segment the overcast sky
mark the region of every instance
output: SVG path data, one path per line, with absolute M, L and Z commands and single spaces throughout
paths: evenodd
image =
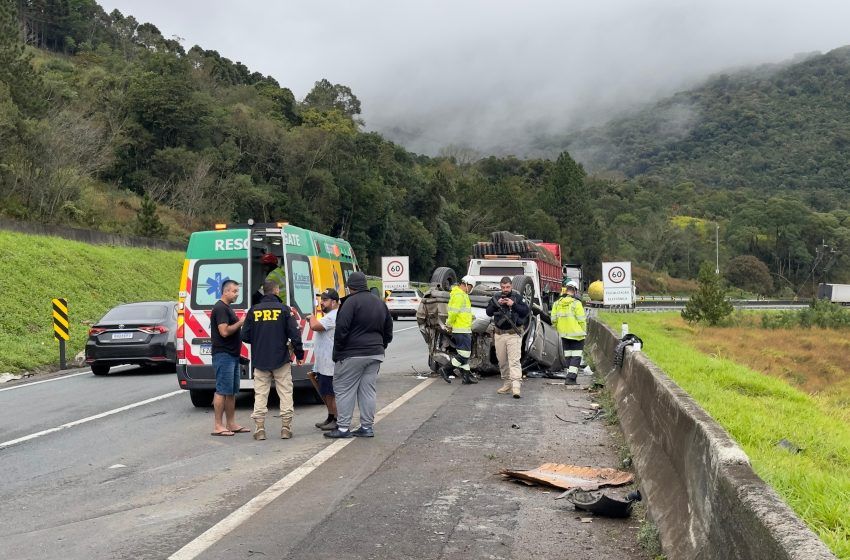
M 672 93 L 716 72 L 743 65 L 783 61 L 800 52 L 825 51 L 850 43 L 850 2 L 843 0 L 589 0 L 340 0 L 332 1 L 236 0 L 100 0 L 107 13 L 115 8 L 156 25 L 166 37 L 178 35 L 188 50 L 194 43 L 274 77 L 301 99 L 319 78 L 350 86 L 361 101 L 367 128 L 379 131 L 417 151 L 434 153 L 447 144 L 467 145 L 486 151 L 523 153 L 528 138 L 539 132 L 555 133 L 599 122 L 617 111 Z

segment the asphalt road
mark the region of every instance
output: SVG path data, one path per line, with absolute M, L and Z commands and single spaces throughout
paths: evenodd
M 488 378 L 473 387 L 415 375 L 428 369 L 424 344 L 413 321 L 400 321 L 381 374 L 375 439 L 328 441 L 312 425 L 326 416 L 324 406 L 296 403 L 293 440 L 254 441 L 248 433 L 228 438 L 211 437 L 212 410 L 193 408 L 187 393 L 178 390 L 175 375 L 129 368 L 101 378 L 88 372 L 0 388 L 0 556 L 10 559 L 169 558 L 518 558 L 644 558 L 636 546 L 636 521 L 595 518 L 589 524 L 563 500 L 553 500 L 557 493 L 504 481 L 497 473 L 503 467 L 532 467 L 548 461 L 616 468 L 619 449 L 611 427 L 598 420 L 581 424 L 589 393 L 541 379 L 527 380 L 520 400 L 494 393 L 499 380 Z M 250 425 L 251 398 L 247 395 L 238 399 L 237 421 Z M 277 418 L 268 419 L 269 433 L 276 433 Z M 553 417 L 557 414 L 580 423 L 564 422 Z

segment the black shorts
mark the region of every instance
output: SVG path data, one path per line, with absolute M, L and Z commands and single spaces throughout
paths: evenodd
M 319 388 L 319 393 L 322 397 L 335 395 L 333 387 L 333 377 L 320 374 L 321 373 L 316 372 L 317 379 Z

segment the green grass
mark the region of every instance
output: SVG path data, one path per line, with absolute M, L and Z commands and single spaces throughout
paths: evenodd
M 820 537 L 839 558 L 850 559 L 850 426 L 843 420 L 832 401 L 805 393 L 780 380 L 752 370 L 727 359 L 705 355 L 690 343 L 698 332 L 677 325 L 671 320 L 676 314 L 631 314 L 626 318 L 620 314 L 600 313 L 600 318 L 619 332 L 621 322 L 628 321 L 630 331 L 644 339 L 644 352 L 724 427 L 749 455 L 755 472 L 775 489 L 793 509 Z M 805 449 L 799 454 L 792 454 L 776 446 L 783 437 Z
M 84 347 L 89 324 L 99 320 L 108 309 L 119 303 L 150 300 L 176 300 L 180 273 L 184 256 L 183 252 L 92 245 L 50 237 L 0 231 L 0 291 L 3 301 L 0 317 L 0 372 L 28 370 L 38 366 L 58 363 L 58 344 L 52 337 L 51 298 L 62 297 L 68 299 L 71 331 L 67 355 L 70 359 Z

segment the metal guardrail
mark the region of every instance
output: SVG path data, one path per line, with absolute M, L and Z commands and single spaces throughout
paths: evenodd
M 655 312 L 683 310 L 690 298 L 639 300 L 633 307 L 621 305 L 615 306 L 605 306 L 600 302 L 589 302 L 588 306 L 599 310 L 617 313 L 638 312 Z M 741 300 L 729 299 L 735 309 L 755 309 L 768 310 L 801 309 L 811 306 L 811 299 L 760 300 Z

